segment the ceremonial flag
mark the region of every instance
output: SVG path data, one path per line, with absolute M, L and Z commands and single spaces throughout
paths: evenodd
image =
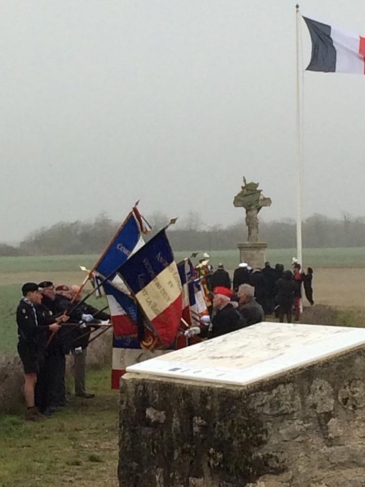
M 134 299 L 121 291 L 106 281 L 103 285 L 109 305 L 115 337 L 120 337 L 128 335 L 138 335 L 138 312 L 137 305 Z
M 182 294 L 182 286 L 172 250 L 164 228 L 125 262 L 118 271 L 140 305 L 157 334 L 162 346 L 169 346 L 175 339 L 181 323 L 183 299 Z
M 112 360 L 112 388 L 118 390 L 121 378 L 125 373 L 126 367 L 147 359 L 153 358 L 159 354 L 148 350 L 148 346 L 156 343 L 156 338 L 146 328 L 144 331 L 144 339 L 142 343 L 140 341 L 138 324 L 139 320 L 137 304 L 133 298 L 109 283 L 105 283 L 104 287 L 109 305 L 114 330 Z
M 150 232 L 150 228 L 147 222 L 143 218 L 135 206 L 124 222 L 104 253 L 99 260 L 94 269 L 96 271 L 105 277 L 109 276 L 131 256 L 135 252 L 144 245 L 142 234 Z
M 192 300 L 191 309 L 193 320 L 193 326 L 199 326 L 200 324 L 199 318 L 201 318 L 204 316 L 209 316 L 209 312 L 207 306 L 205 298 L 205 294 L 200 280 L 197 280 L 193 282 L 194 297 Z
M 193 267 L 190 259 L 186 259 L 179 263 L 178 268 L 179 276 L 181 281 L 183 294 L 183 303 L 182 318 L 188 325 L 192 325 L 191 310 L 191 300 L 195 298 L 194 293 L 193 284 L 191 281 L 192 271 Z
M 348 33 L 332 26 L 304 17 L 303 17 L 309 30 L 312 43 L 312 55 L 307 70 L 320 72 L 333 73 L 365 74 L 365 38 L 353 33 Z

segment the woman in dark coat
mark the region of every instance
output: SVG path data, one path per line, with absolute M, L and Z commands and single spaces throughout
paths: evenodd
M 292 323 L 292 318 L 294 299 L 294 295 L 296 288 L 292 272 L 288 270 L 284 272 L 283 276 L 277 283 L 277 288 L 276 303 L 278 304 L 279 308 L 278 312 L 279 322 L 283 323 L 285 315 L 288 323 Z
M 313 278 L 313 269 L 310 267 L 307 268 L 307 273 L 303 276 L 303 280 L 304 286 L 305 295 L 308 301 L 312 306 L 314 305 L 313 294 L 312 282 Z

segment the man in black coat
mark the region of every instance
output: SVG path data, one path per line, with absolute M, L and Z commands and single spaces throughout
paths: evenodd
M 65 382 L 66 360 L 65 355 L 69 352 L 64 337 L 67 332 L 66 328 L 62 328 L 57 334 L 49 334 L 47 338 L 47 345 L 43 364 L 40 371 L 40 375 L 37 387 L 37 402 L 38 406 L 45 415 L 49 416 L 53 414 L 57 409 L 66 405 L 66 389 Z M 38 285 L 41 290 L 43 296 L 42 301 L 43 312 L 48 311 L 50 316 L 58 317 L 63 316 L 66 311 L 69 311 L 69 304 L 71 303 L 62 296 L 56 294 L 54 286 L 51 281 L 43 281 Z
M 40 368 L 40 363 L 43 357 L 46 332 L 56 333 L 61 328 L 54 318 L 49 318 L 38 311 L 41 304 L 42 296 L 36 283 L 27 283 L 22 286 L 22 292 L 23 296 L 17 308 L 16 315 L 18 330 L 18 352 L 23 365 L 24 373 L 24 395 L 27 408 L 26 419 L 35 421 L 43 418 L 35 404 L 35 389 Z
M 254 287 L 255 291 L 255 297 L 257 301 L 263 308 L 266 313 L 267 311 L 267 291 L 265 277 L 260 269 L 254 269 L 251 274 L 249 284 Z
M 217 269 L 212 275 L 210 279 L 210 283 L 212 290 L 216 287 L 222 286 L 231 289 L 231 280 L 229 274 L 224 268 L 223 264 L 219 262 Z
M 200 334 L 203 338 L 207 336 L 209 339 L 218 337 L 237 330 L 243 328 L 246 324 L 240 315 L 240 313 L 235 309 L 230 300 L 233 294 L 232 291 L 224 287 L 216 287 L 213 291 L 214 295 L 213 300 L 213 306 L 216 311 L 212 319 L 212 322 L 210 326 L 202 329 Z
M 283 278 L 279 279 L 277 283 L 277 289 L 276 302 L 279 307 L 278 310 L 278 317 L 280 322 L 284 322 L 285 315 L 288 323 L 292 323 L 292 317 L 294 301 L 296 286 L 292 272 L 288 270 L 284 272 Z
M 262 272 L 263 276 L 264 275 L 266 286 L 267 302 L 267 306 L 266 313 L 269 314 L 273 313 L 275 306 L 276 283 L 280 277 L 278 275 L 277 271 L 271 267 L 269 262 L 265 262 L 265 266 Z
M 240 263 L 238 268 L 235 269 L 233 277 L 233 289 L 236 293 L 237 292 L 240 285 L 242 284 L 249 283 L 250 278 L 250 274 L 248 270 L 248 264 L 244 262 L 243 262 L 241 263 Z

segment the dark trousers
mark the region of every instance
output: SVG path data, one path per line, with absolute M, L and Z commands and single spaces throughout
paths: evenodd
M 314 304 L 313 295 L 313 289 L 311 288 L 305 287 L 305 294 L 308 301 L 312 306 Z
M 292 316 L 293 306 L 291 305 L 286 306 L 280 305 L 278 311 L 279 322 L 282 323 L 284 322 L 285 315 L 287 319 L 287 323 L 291 323 L 292 321 Z
M 86 390 L 86 363 L 87 349 L 83 349 L 81 353 L 72 352 L 74 356 L 74 367 L 75 389 L 75 394 L 80 395 L 85 394 Z
M 48 408 L 53 408 L 65 405 L 66 399 L 65 374 L 65 365 L 66 363 L 64 354 L 59 353 L 45 356 L 38 375 L 35 397 L 37 407 L 42 411 L 46 410 Z

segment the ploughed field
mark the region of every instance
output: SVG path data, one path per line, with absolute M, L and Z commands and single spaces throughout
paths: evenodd
M 16 339 L 15 309 L 21 296 L 20 289 L 23 282 L 30 281 L 39 282 L 43 280 L 50 280 L 57 284 L 81 284 L 86 274 L 79 269 L 79 264 L 89 268 L 96 262 L 97 256 L 81 256 L 14 257 L 0 257 L 0 325 L 1 333 L 0 350 L 9 352 L 15 351 Z M 364 305 L 365 291 L 365 249 L 358 249 L 309 249 L 304 252 L 305 265 L 314 267 L 314 295 L 316 303 L 342 308 L 360 308 Z M 232 271 L 238 265 L 238 250 L 220 251 L 208 251 L 211 257 L 210 261 L 215 268 L 219 262 L 223 263 L 228 270 Z M 278 262 L 283 263 L 286 267 L 290 267 L 291 259 L 295 252 L 289 249 L 268 251 L 267 257 L 273 265 Z M 176 252 L 176 261 L 188 256 L 191 252 Z M 105 306 L 104 301 L 95 304 L 100 308 Z

